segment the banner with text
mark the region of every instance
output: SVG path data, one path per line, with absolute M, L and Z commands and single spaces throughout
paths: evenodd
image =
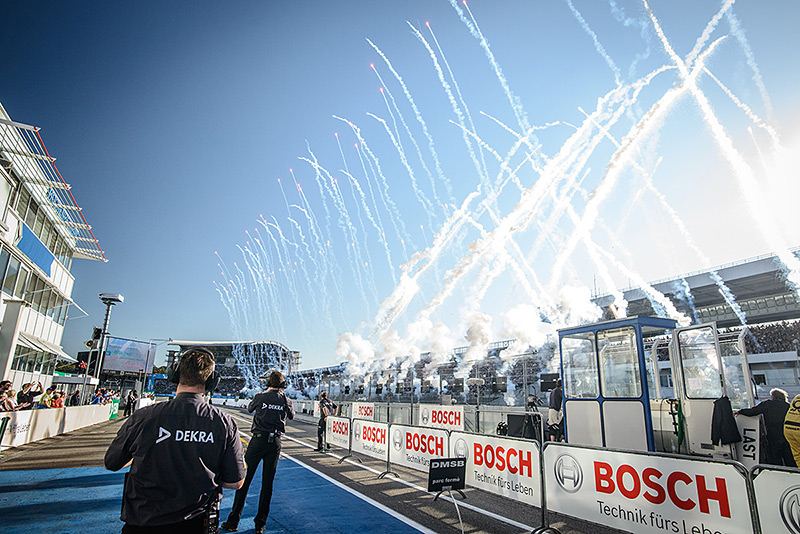
M 541 485 L 539 444 L 535 441 L 503 437 L 498 437 L 468 433 L 452 432 L 450 436 L 450 456 L 467 458 L 466 483 L 471 486 L 525 503 L 541 507 Z
M 330 445 L 334 445 L 342 448 L 349 449 L 350 419 L 340 417 L 328 416 L 326 419 L 326 443 Z
M 463 406 L 450 406 L 428 405 L 420 405 L 418 421 L 420 426 L 460 431 L 464 431 L 464 410 Z
M 352 420 L 353 435 L 352 444 L 352 452 L 359 453 L 382 460 L 388 460 L 389 440 L 389 424 L 371 421 L 357 420 Z
M 784 470 L 772 469 L 765 466 L 760 466 L 754 470 L 753 486 L 762 534 L 800 534 L 800 472 Z
M 375 419 L 375 407 L 374 403 L 352 402 L 351 417 L 352 419 L 373 420 Z
M 389 425 L 391 439 L 390 456 L 390 462 L 428 473 L 430 458 L 445 458 L 449 451 L 448 434 L 445 430 L 399 425 Z
M 602 450 L 571 446 L 547 444 L 544 449 L 544 467 L 548 509 L 609 527 L 640 533 L 713 534 L 752 534 L 753 530 L 745 476 L 731 463 L 727 463 Z

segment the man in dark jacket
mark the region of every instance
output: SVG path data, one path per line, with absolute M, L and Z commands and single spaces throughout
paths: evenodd
M 320 418 L 318 424 L 318 442 L 316 450 L 314 451 L 321 452 L 325 450 L 323 443 L 328 450 L 330 447 L 325 441 L 326 425 L 327 417 L 331 415 L 335 416 L 338 407 L 334 402 L 327 398 L 327 393 L 323 391 L 320 394 L 319 408 L 320 414 Z
M 274 480 L 281 449 L 281 437 L 285 432 L 285 419 L 294 419 L 295 413 L 292 400 L 285 395 L 283 390 L 286 386 L 283 375 L 277 370 L 271 372 L 266 392 L 257 394 L 248 406 L 248 412 L 255 412 L 251 431 L 252 435 L 245 456 L 247 471 L 242 487 L 236 492 L 232 509 L 226 521 L 221 524 L 220 529 L 228 531 L 237 531 L 248 490 L 259 464 L 263 460 L 262 485 L 259 500 L 258 510 L 254 520 L 256 534 L 264 533 L 269 512 Z
M 735 413 L 747 416 L 763 416 L 766 429 L 768 458 L 765 463 L 793 467 L 797 467 L 789 444 L 784 435 L 784 422 L 789 406 L 785 391 L 775 388 L 770 391 L 771 399 L 759 403 L 756 407 L 739 410 Z

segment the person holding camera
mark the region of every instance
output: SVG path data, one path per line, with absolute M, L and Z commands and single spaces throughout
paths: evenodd
M 126 420 L 106 452 L 104 462 L 106 468 L 114 472 L 130 465 L 130 471 L 125 477 L 121 518 L 124 523 L 122 534 L 152 533 L 197 534 L 217 531 L 218 510 L 222 488 L 237 489 L 243 485 L 245 470 L 242 447 L 236 424 L 230 416 L 205 401 L 204 392 L 213 390 L 220 377 L 215 373 L 213 355 L 204 348 L 190 348 L 181 354 L 179 362 L 168 374 L 171 380 L 178 383 L 175 399 L 137 410 Z
M 285 432 L 285 419 L 294 419 L 295 413 L 292 401 L 283 393 L 286 385 L 283 375 L 276 370 L 270 373 L 267 390 L 256 395 L 248 406 L 248 412 L 255 412 L 251 429 L 252 437 L 248 445 L 245 455 L 247 470 L 243 485 L 236 492 L 232 509 L 226 521 L 219 526 L 225 531 L 237 531 L 248 490 L 259 464 L 263 460 L 262 477 L 262 485 L 260 493 L 258 510 L 254 520 L 256 534 L 264 533 L 269 512 L 274 480 L 281 448 L 281 437 Z

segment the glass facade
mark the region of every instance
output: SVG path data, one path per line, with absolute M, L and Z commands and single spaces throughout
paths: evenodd
M 67 243 L 57 230 L 54 224 L 46 215 L 45 211 L 23 186 L 19 190 L 14 207 L 20 217 L 31 230 L 52 253 L 61 264 L 69 271 L 72 260 L 72 253 Z

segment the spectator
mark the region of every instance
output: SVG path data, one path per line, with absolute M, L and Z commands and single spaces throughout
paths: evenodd
M 11 389 L 6 392 L 7 402 L 11 405 L 11 409 L 8 411 L 14 411 L 19 410 L 19 406 L 16 400 L 17 394 L 16 390 Z
M 549 401 L 548 418 L 547 422 L 550 441 L 561 441 L 563 436 L 563 431 L 562 427 L 563 419 L 563 413 L 562 406 L 563 402 L 562 383 L 560 378 L 556 383 L 556 387 L 551 391 Z
M 34 383 L 24 383 L 22 389 L 18 394 L 17 399 L 19 405 L 19 409 L 24 410 L 34 409 L 35 404 L 34 400 L 45 391 L 40 381 L 36 383 L 37 389 L 33 390 Z
M 64 401 L 61 393 L 59 392 L 54 392 L 53 395 L 50 405 L 51 408 L 63 408 L 64 406 Z
M 71 406 L 79 406 L 80 404 L 80 390 L 75 390 L 70 396 L 68 401 L 68 405 Z
M 0 391 L 2 391 L 6 392 L 11 389 L 12 385 L 12 382 L 8 380 L 2 380 L 4 381 L 0 381 Z
M 50 408 L 52 400 L 53 394 L 56 388 L 53 386 L 49 386 L 46 390 L 44 394 L 40 397 L 39 402 L 37 408 L 39 409 Z
M 1 389 L 0 390 L 0 412 L 7 411 L 14 411 L 14 406 L 9 399 L 6 391 Z
M 753 416 L 762 415 L 766 429 L 768 458 L 765 463 L 776 465 L 782 465 L 790 467 L 796 467 L 790 446 L 784 435 L 784 421 L 789 408 L 785 391 L 775 388 L 770 391 L 771 398 L 758 404 L 757 407 L 739 410 L 735 413 L 747 416 Z
M 128 416 L 132 414 L 135 409 L 135 405 L 137 401 L 137 396 L 135 390 L 130 390 L 126 398 L 126 402 L 124 412 L 124 416 Z

